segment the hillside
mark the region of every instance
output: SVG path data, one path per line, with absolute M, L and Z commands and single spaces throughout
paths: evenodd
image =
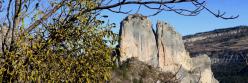
M 183 39 L 184 40 L 186 49 L 190 52 L 191 57 L 194 57 L 199 55 L 200 54 L 208 54 L 211 59 L 212 65 L 212 69 L 216 78 L 222 83 L 228 83 L 226 82 L 235 83 L 247 83 L 248 75 L 243 73 L 247 73 L 247 67 L 248 49 L 248 26 L 238 26 L 229 28 L 221 29 L 217 29 L 212 31 L 199 33 L 192 35 L 184 36 Z

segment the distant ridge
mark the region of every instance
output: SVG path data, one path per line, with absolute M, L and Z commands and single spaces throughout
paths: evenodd
M 243 30 L 248 31 L 248 26 L 246 25 L 240 25 L 238 26 L 226 28 L 217 29 L 210 31 L 205 32 L 201 32 L 189 35 L 184 36 L 183 39 L 187 39 L 192 37 L 199 36 L 207 35 L 215 33 L 221 33 L 231 31 L 239 30 Z
M 191 57 L 195 57 L 199 55 L 200 54 L 206 54 L 210 57 L 212 65 L 211 64 L 214 75 L 220 83 L 248 83 L 248 65 L 247 67 L 248 61 L 248 26 L 240 25 L 242 26 L 237 26 L 228 28 L 218 29 L 206 32 L 197 33 L 192 35 L 188 35 L 183 37 L 184 42 L 186 50 L 188 50 L 191 56 Z

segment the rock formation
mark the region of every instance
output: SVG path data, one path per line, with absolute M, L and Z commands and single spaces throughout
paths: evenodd
M 238 26 L 230 28 L 213 30 L 213 31 L 199 33 L 192 35 L 185 36 L 183 37 L 185 44 L 186 49 L 190 52 L 191 57 L 199 56 L 199 54 L 206 54 L 210 57 L 211 61 L 212 70 L 215 76 L 220 82 L 227 83 L 241 83 L 239 82 L 244 83 L 248 82 L 248 74 L 244 75 L 243 69 L 244 70 L 246 70 L 247 66 L 248 56 L 248 43 L 247 45 L 248 39 L 248 26 Z M 244 78 L 245 79 L 247 80 L 245 82 Z
M 193 65 L 194 65 L 192 69 L 195 69 L 191 71 L 197 71 L 199 72 L 195 74 L 198 75 L 199 78 L 200 76 L 200 79 L 201 83 L 215 83 L 219 82 L 213 77 L 213 74 L 211 70 L 211 61 L 209 57 L 207 55 L 203 54 L 204 55 L 200 55 L 196 57 L 192 58 Z
M 121 40 L 120 43 L 121 50 L 120 48 L 121 56 L 120 61 L 124 61 L 129 58 L 133 57 L 137 57 L 140 61 L 147 62 L 149 62 L 146 64 L 152 65 L 155 67 L 156 67 L 158 63 L 157 60 L 157 53 L 158 53 L 155 40 L 155 36 L 151 27 L 152 27 L 151 23 L 147 18 L 140 15 L 130 15 L 132 16 L 128 16 L 127 18 L 123 20 L 121 24 L 120 35 Z
M 159 68 L 155 68 L 150 66 L 143 62 L 139 60 L 136 59 L 138 58 L 130 58 L 123 62 L 123 64 L 119 68 L 112 71 L 112 78 L 110 82 L 111 83 L 178 83 L 179 80 L 176 80 L 175 75 L 169 72 L 161 72 Z
M 218 83 L 218 82 L 213 76 L 210 66 L 211 62 L 208 56 L 201 56 L 193 58 L 190 58 L 189 54 L 185 49 L 183 41 L 181 35 L 176 32 L 166 23 L 162 22 L 158 22 L 156 27 L 157 29 L 156 34 L 154 30 L 153 32 L 152 26 L 149 20 L 145 17 L 141 15 L 131 15 L 123 20 L 121 24 L 120 35 L 120 58 L 121 62 L 125 62 L 128 59 L 134 57 L 143 62 L 154 67 L 158 68 L 163 72 L 169 72 L 176 75 L 176 79 L 181 80 L 181 83 Z
M 159 67 L 162 68 L 163 71 L 171 71 L 178 70 L 181 65 L 185 70 L 190 70 L 191 68 L 192 67 L 190 58 L 186 51 L 184 47 L 184 42 L 183 44 L 182 37 L 178 33 L 174 31 L 172 27 L 171 27 L 166 23 L 162 22 L 158 22 L 157 25 L 157 30 L 156 35 L 157 39 L 158 49 L 159 55 L 158 53 L 159 63 Z

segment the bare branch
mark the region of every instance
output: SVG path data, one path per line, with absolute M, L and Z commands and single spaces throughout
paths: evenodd
M 18 26 L 20 21 L 20 14 L 21 10 L 22 2 L 21 0 L 16 0 L 15 3 L 15 12 L 13 20 L 13 26 L 11 32 L 12 30 L 11 35 L 11 40 L 10 49 L 8 50 L 12 51 L 13 49 L 13 45 L 14 47 L 13 43 L 14 45 L 15 35 L 15 30 Z
M 227 19 L 234 19 L 239 17 L 238 15 L 236 16 L 225 17 L 225 12 L 223 13 L 219 13 L 221 12 L 216 13 L 212 11 L 205 6 L 205 1 L 201 2 L 198 2 L 198 0 L 160 0 L 148 0 L 150 1 L 144 0 L 145 1 L 141 0 L 119 0 L 115 3 L 111 3 L 115 1 L 111 0 L 107 1 L 108 0 L 101 0 L 98 4 L 98 6 L 94 8 L 88 9 L 80 8 L 80 11 L 76 14 L 73 15 L 75 16 L 69 16 L 72 17 L 72 18 L 68 18 L 70 19 L 74 18 L 73 17 L 77 17 L 79 15 L 90 12 L 100 10 L 108 10 L 115 13 L 130 14 L 132 10 L 126 12 L 121 9 L 123 8 L 122 6 L 126 5 L 130 5 L 132 4 L 140 6 L 136 12 L 137 13 L 143 5 L 146 8 L 157 11 L 152 14 L 148 16 L 153 16 L 158 14 L 162 12 L 163 11 L 171 11 L 176 13 L 180 15 L 187 16 L 195 16 L 199 14 L 203 9 L 205 9 L 216 17 L 218 18 Z M 45 20 L 58 10 L 63 4 L 66 1 L 64 0 L 63 0 L 49 12 L 46 14 L 40 19 L 36 21 L 23 32 L 29 32 L 31 31 L 43 21 Z M 181 3 L 183 2 L 190 2 L 195 5 L 196 8 L 192 10 L 187 9 L 183 8 L 176 8 L 168 6 L 168 4 L 172 4 Z M 152 7 L 148 5 L 159 5 L 159 7 Z M 113 10 L 113 8 L 117 8 L 115 7 L 120 7 L 116 10 Z M 106 1 L 108 3 L 103 3 Z
M 0 0 L 0 12 L 2 12 L 2 6 L 3 2 L 4 1 Z
M 2 33 L 4 34 L 3 38 L 2 47 L 3 57 L 5 57 L 5 48 L 7 48 L 8 50 L 8 47 L 6 43 L 7 43 L 6 40 L 7 42 L 7 38 L 8 36 L 10 31 L 11 25 L 12 24 L 10 18 L 11 18 L 10 13 L 11 13 L 10 10 L 11 5 L 12 1 L 13 0 L 10 0 L 8 4 L 7 11 L 7 15 L 6 15 L 8 22 L 8 27 L 6 23 L 5 25 L 7 28 L 7 32 L 6 33 Z M 7 47 L 5 47 L 5 46 L 6 46 Z
M 124 14 L 128 14 L 133 10 L 130 10 L 126 12 L 118 10 L 118 11 L 110 9 L 106 9 L 108 10 L 115 13 L 120 13 Z
M 51 10 L 49 11 L 51 12 L 49 12 L 42 17 L 41 19 L 37 20 L 25 30 L 25 31 L 21 34 L 26 33 L 31 31 L 43 21 L 46 20 L 52 15 L 59 9 L 61 8 L 66 0 L 63 0 L 58 4 Z
M 94 10 L 105 9 L 117 7 L 122 5 L 135 4 L 140 4 L 138 5 L 143 4 L 171 4 L 169 3 L 173 4 L 171 3 L 177 3 L 186 2 L 195 1 L 193 0 L 177 0 L 163 1 L 155 1 L 157 0 L 151 1 L 142 1 L 136 0 L 138 1 L 134 0 L 136 1 L 127 1 L 123 0 L 123 2 L 121 2 L 114 4 L 105 6 L 101 6 L 91 9 L 83 11 L 84 12 L 86 12 Z
M 216 13 L 211 10 L 204 5 L 202 4 L 205 2 L 201 2 L 195 1 L 192 3 L 196 6 L 200 6 L 199 5 L 203 7 L 205 9 L 210 13 L 216 17 L 218 18 L 227 19 L 235 19 L 239 17 L 239 15 L 226 17 L 227 16 L 223 16 L 227 13 L 223 12 L 222 14 L 218 9 L 218 12 Z

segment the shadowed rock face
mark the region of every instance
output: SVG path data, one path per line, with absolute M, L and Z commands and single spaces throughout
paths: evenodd
M 225 83 L 229 83 L 238 82 L 236 81 L 232 81 L 229 79 L 236 80 L 243 80 L 236 77 L 244 77 L 248 78 L 248 75 L 244 75 L 240 72 L 243 72 L 247 67 L 247 63 L 246 63 L 248 56 L 248 26 L 236 26 L 238 27 L 234 27 L 225 29 L 219 29 L 212 31 L 200 33 L 198 33 L 194 35 L 185 36 L 183 37 L 185 44 L 186 49 L 189 51 L 191 56 L 194 57 L 199 55 L 200 54 L 208 54 L 211 59 L 212 65 L 212 69 L 214 74 L 219 81 Z
M 170 27 L 167 23 L 163 22 L 157 22 L 157 30 L 155 34 L 153 30 L 150 21 L 145 17 L 141 15 L 131 15 L 129 16 L 121 22 L 120 37 L 120 62 L 124 62 L 128 59 L 134 57 L 138 60 L 143 62 L 153 67 L 158 68 L 163 72 L 169 72 L 173 74 L 175 74 L 177 79 L 181 80 L 181 82 L 179 83 L 218 83 L 218 82 L 213 76 L 210 65 L 212 63 L 207 55 L 203 56 L 205 57 L 200 56 L 195 58 L 190 58 L 189 53 L 185 50 L 184 43 L 180 34 L 174 31 L 172 27 Z

